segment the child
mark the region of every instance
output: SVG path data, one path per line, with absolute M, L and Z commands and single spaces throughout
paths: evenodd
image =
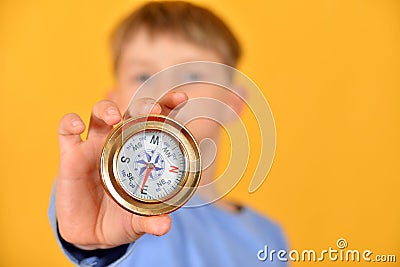
M 82 266 L 104 266 L 109 265 L 128 266 L 252 266 L 263 263 L 257 259 L 257 252 L 265 246 L 276 250 L 285 249 L 285 242 L 281 231 L 277 225 L 246 207 L 240 207 L 231 203 L 221 200 L 214 204 L 198 207 L 178 210 L 169 215 L 146 217 L 134 215 L 121 208 L 107 195 L 102 187 L 99 175 L 99 161 L 102 147 L 113 126 L 121 121 L 121 115 L 127 108 L 129 100 L 141 83 L 158 71 L 175 64 L 196 60 L 217 62 L 235 66 L 241 54 L 239 43 L 225 24 L 209 10 L 184 2 L 172 2 L 168 1 L 148 3 L 127 17 L 116 29 L 112 37 L 112 49 L 117 86 L 117 90 L 110 92 L 108 100 L 98 102 L 93 108 L 86 141 L 82 141 L 81 136 L 86 126 L 77 114 L 66 114 L 59 123 L 60 164 L 55 189 L 49 211 L 49 217 L 63 251 L 73 262 Z M 151 113 L 164 113 L 191 98 L 198 96 L 201 92 L 185 92 L 177 90 L 166 95 L 152 108 Z M 214 122 L 201 120 L 192 122 L 187 126 L 198 140 L 207 137 L 217 141 L 219 129 Z M 202 174 L 202 184 L 211 183 L 216 171 L 211 166 Z M 146 114 L 151 106 L 144 103 L 136 108 Z M 276 260 L 270 263 L 281 267 L 286 263 Z M 234 109 L 241 110 L 238 102 L 232 101 Z M 202 196 L 195 196 L 190 201 L 195 204 Z

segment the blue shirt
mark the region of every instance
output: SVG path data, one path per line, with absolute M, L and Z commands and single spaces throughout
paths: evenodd
M 276 259 L 263 261 L 258 260 L 258 252 L 268 246 L 268 250 L 283 250 L 287 251 L 284 236 L 279 226 L 268 219 L 258 214 L 248 207 L 244 207 L 237 213 L 227 212 L 211 204 L 204 206 L 179 209 L 171 214 L 172 222 L 171 230 L 166 234 L 160 237 L 146 234 L 133 243 L 110 250 L 85 251 L 78 249 L 65 241 L 58 235 L 55 207 L 55 198 L 53 193 L 50 205 L 49 212 L 50 221 L 59 243 L 67 257 L 78 266 L 103 266 L 107 265 L 124 267 L 147 266 L 167 267 L 234 266 L 287 266 L 287 262 Z M 200 199 L 196 195 L 190 200 L 190 204 L 200 203 Z

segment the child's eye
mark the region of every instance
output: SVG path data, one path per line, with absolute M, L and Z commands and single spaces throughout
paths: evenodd
M 140 74 L 136 76 L 135 75 L 135 80 L 140 83 L 142 83 L 149 79 L 152 76 L 149 74 Z
M 187 82 L 196 81 L 200 81 L 201 79 L 201 75 L 198 73 L 193 72 L 191 73 L 186 73 L 183 78 L 184 81 Z

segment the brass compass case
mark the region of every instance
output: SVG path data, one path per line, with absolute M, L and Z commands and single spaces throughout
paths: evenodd
M 103 148 L 100 165 L 101 176 L 103 185 L 109 196 L 123 208 L 133 213 L 148 216 L 169 213 L 177 209 L 186 203 L 194 193 L 199 184 L 201 173 L 201 162 L 199 148 L 193 136 L 186 128 L 170 118 L 160 115 L 151 115 L 149 116 L 140 116 L 131 118 L 118 125 L 109 135 Z M 159 198 L 144 199 L 133 194 L 125 189 L 122 183 L 122 178 L 118 170 L 119 156 L 126 142 L 129 142 L 130 138 L 147 131 L 159 132 L 167 135 L 179 144 L 179 148 L 184 157 L 184 169 L 180 170 L 183 174 L 176 188 L 165 197 Z

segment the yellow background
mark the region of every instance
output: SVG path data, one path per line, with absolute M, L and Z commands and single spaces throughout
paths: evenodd
M 378 254 L 395 254 L 400 261 L 400 70 L 400 1 L 359 0 L 257 1 L 204 0 L 196 1 L 212 8 L 231 25 L 242 41 L 246 52 L 240 67 L 248 75 L 262 88 L 272 108 L 277 128 L 277 149 L 275 161 L 267 180 L 260 189 L 250 196 L 247 192 L 249 180 L 244 179 L 231 195 L 280 222 L 287 234 L 291 248 L 321 250 L 336 246 L 336 240 L 341 237 L 346 238 L 350 249 L 369 249 Z M 58 162 L 57 125 L 61 116 L 68 112 L 78 112 L 87 122 L 92 104 L 101 99 L 113 84 L 107 48 L 107 35 L 120 17 L 127 13 L 142 1 L 41 1 L 23 1 L 1 0 L 0 5 L 0 102 L 1 147 L 0 160 L 0 266 L 71 266 L 58 247 L 47 220 L 48 201 Z M 292 266 L 353 266 L 355 263 L 303 263 Z M 395 264 L 371 263 L 367 266 L 394 266 Z

